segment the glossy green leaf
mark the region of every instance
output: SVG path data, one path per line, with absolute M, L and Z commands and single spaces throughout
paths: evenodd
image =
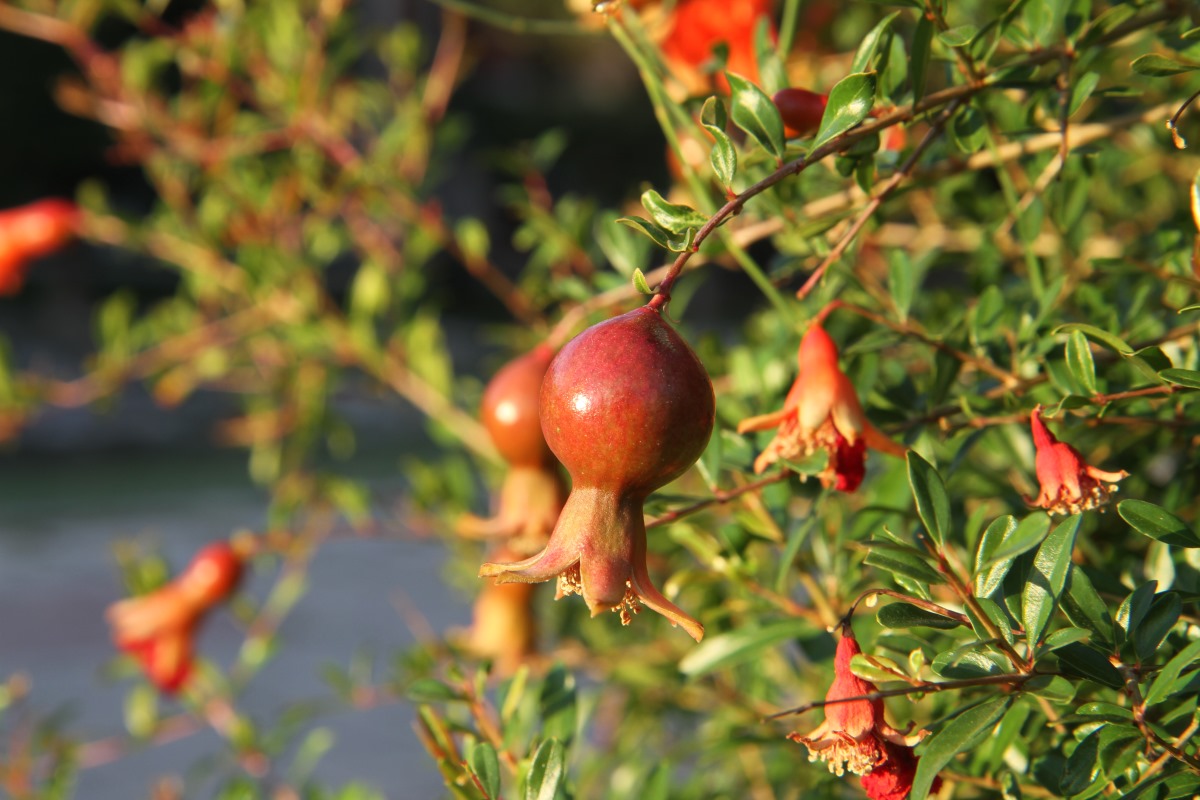
M 958 627 L 962 624 L 959 620 L 906 603 L 898 602 L 882 606 L 877 614 L 877 621 L 885 628 L 902 628 L 923 627 L 946 630 Z
M 1118 514 L 1134 529 L 1146 536 L 1174 546 L 1189 548 L 1200 547 L 1200 538 L 1190 526 L 1169 512 L 1151 503 L 1140 500 L 1132 499 L 1122 501 L 1117 505 Z
M 1010 515 L 1005 515 L 993 521 L 982 534 L 977 545 L 974 562 L 974 592 L 977 597 L 988 597 L 998 588 L 1011 567 L 1014 557 L 992 562 L 993 554 L 1005 539 L 1009 538 L 1017 529 L 1017 520 Z
M 644 234 L 662 248 L 675 252 L 681 252 L 691 249 L 696 232 L 695 228 L 688 228 L 682 234 L 674 235 L 650 221 L 638 216 L 619 217 L 616 221 Z
M 501 781 L 499 760 L 496 750 L 488 741 L 476 741 L 470 751 L 468 759 L 470 770 L 482 787 L 488 800 L 499 800 L 500 796 Z
M 1158 374 L 1161 378 L 1173 384 L 1194 389 L 1200 389 L 1200 371 L 1177 368 L 1159 370 Z
M 1070 93 L 1070 99 L 1068 109 L 1068 116 L 1073 116 L 1092 95 L 1100 79 L 1100 73 L 1090 71 L 1085 73 L 1073 82 Z
M 1081 793 L 1096 781 L 1102 779 L 1099 768 L 1098 761 L 1100 746 L 1100 729 L 1097 729 L 1080 742 L 1067 760 L 1059 789 L 1064 796 L 1075 795 Z
M 679 671 L 691 678 L 760 657 L 763 651 L 780 643 L 813 633 L 813 625 L 803 620 L 790 619 L 751 629 L 739 628 L 729 632 L 707 637 L 701 644 L 689 651 L 679 664 Z
M 1195 679 L 1200 665 L 1200 639 L 1189 643 L 1173 657 L 1158 671 L 1144 697 L 1146 705 L 1152 705 L 1169 698 Z
M 1059 602 L 1066 617 L 1076 626 L 1090 631 L 1098 643 L 1109 645 L 1114 642 L 1113 620 L 1107 605 L 1096 591 L 1086 573 L 1077 565 L 1073 565 L 1068 576 L 1066 589 Z
M 525 780 L 523 800 L 555 800 L 565 777 L 565 752 L 562 743 L 552 737 L 541 743 L 535 753 Z
M 1026 579 L 1022 597 L 1022 617 L 1026 638 L 1031 651 L 1036 651 L 1060 596 L 1065 587 L 1075 540 L 1082 517 L 1076 513 L 1062 522 L 1046 537 L 1034 558 L 1034 562 Z
M 920 757 L 908 800 L 925 800 L 934 780 L 939 772 L 958 754 L 976 747 L 988 736 L 1012 704 L 1012 697 L 1002 697 L 981 703 L 962 712 L 930 737 L 919 750 Z
M 870 113 L 873 107 L 876 88 L 876 74 L 868 72 L 850 74 L 837 83 L 830 91 L 826 108 L 812 145 L 814 149 L 823 145 L 862 122 Z
M 649 213 L 656 224 L 670 233 L 678 234 L 689 228 L 700 228 L 708 221 L 706 216 L 686 205 L 672 203 L 666 200 L 656 190 L 646 190 L 641 196 L 642 205 Z
M 871 550 L 864 562 L 887 572 L 908 577 L 926 584 L 938 584 L 943 583 L 945 579 L 922 559 L 912 554 L 881 548 Z
M 643 294 L 651 294 L 652 290 L 647 281 L 641 269 L 634 269 L 632 276 L 632 284 L 637 292 Z
M 1066 362 L 1072 376 L 1081 388 L 1089 394 L 1095 394 L 1097 390 L 1095 366 L 1089 342 L 1083 331 L 1075 330 L 1069 333 L 1066 348 Z
M 985 563 L 989 565 L 996 564 L 1012 559 L 1038 546 L 1044 539 L 1050 529 L 1051 519 L 1045 512 L 1037 511 L 1020 520 L 1015 529 L 1007 536 L 1002 541 Z
M 1064 673 L 1087 679 L 1112 688 L 1121 688 L 1124 684 L 1121 673 L 1111 664 L 1106 656 L 1086 644 L 1074 643 L 1065 646 L 1055 651 L 1060 667 Z
M 1080 331 L 1090 339 L 1099 343 L 1124 356 L 1132 355 L 1134 351 L 1132 347 L 1120 337 L 1092 325 L 1080 323 L 1071 323 L 1055 328 L 1052 332 L 1056 334 L 1074 331 Z
M 930 665 L 935 674 L 951 679 L 966 679 L 985 676 L 992 676 L 1005 674 L 1011 671 L 1007 659 L 987 646 L 977 643 L 973 643 L 936 655 Z
M 734 73 L 725 72 L 732 91 L 730 112 L 734 124 L 742 130 L 778 159 L 782 159 L 785 146 L 784 127 L 778 111 L 772 100 L 754 83 Z
M 1158 649 L 1167 635 L 1179 620 L 1182 609 L 1182 601 L 1176 592 L 1164 592 L 1155 596 L 1154 601 L 1142 620 L 1132 631 L 1133 650 L 1141 661 L 1150 661 L 1155 657 Z
M 951 520 L 949 499 L 943 482 L 936 470 L 915 451 L 910 450 L 907 454 L 908 479 L 916 505 L 917 511 L 930 537 L 937 546 L 941 547 L 950 531 Z
M 1174 60 L 1158 54 L 1146 54 L 1134 60 L 1131 64 L 1131 69 L 1139 74 L 1155 77 L 1162 77 L 1200 70 L 1200 64 L 1192 64 Z
M 944 44 L 952 48 L 958 48 L 963 47 L 971 43 L 979 33 L 978 26 L 970 24 L 965 24 L 946 30 L 938 35 L 939 40 Z
M 538 705 L 542 723 L 542 734 L 568 744 L 573 739 L 577 724 L 577 695 L 574 676 L 564 665 L 558 664 L 553 667 L 544 680 L 540 691 Z
M 893 23 L 898 16 L 900 12 L 896 11 L 887 15 L 868 32 L 859 45 L 849 71 L 853 73 L 867 72 L 872 66 L 872 62 Z

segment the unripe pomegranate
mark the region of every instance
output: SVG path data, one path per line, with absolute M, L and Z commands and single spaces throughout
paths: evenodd
M 785 88 L 775 94 L 773 100 L 785 125 L 785 134 L 787 138 L 796 138 L 813 134 L 818 128 L 826 108 L 828 96 L 800 88 Z
M 711 382 L 697 356 L 654 308 L 647 306 L 595 325 L 568 343 L 550 365 L 541 389 L 541 424 L 549 446 L 572 476 L 573 487 L 546 548 L 536 556 L 513 564 L 487 563 L 481 568 L 480 577 L 495 577 L 500 582 L 539 582 L 557 578 L 559 596 L 581 593 L 594 615 L 607 608 L 618 612 L 626 625 L 643 603 L 685 629 L 698 641 L 704 628 L 661 595 L 651 582 L 646 567 L 646 530 L 641 506 L 649 493 L 684 473 L 703 452 L 714 426 L 715 402 Z
M 459 520 L 456 527 L 462 535 L 481 538 L 499 537 L 509 540 L 509 546 L 525 555 L 536 552 L 545 546 L 567 496 L 567 490 L 557 461 L 545 441 L 539 418 L 539 399 L 543 377 L 555 353 L 544 344 L 513 360 L 500 369 L 486 387 L 481 404 L 481 420 L 500 454 L 511 465 L 500 490 L 496 516 L 489 519 L 466 515 Z

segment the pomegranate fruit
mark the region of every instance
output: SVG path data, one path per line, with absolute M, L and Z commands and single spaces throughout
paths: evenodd
M 539 419 L 539 399 L 542 380 L 554 354 L 550 347 L 544 344 L 513 360 L 500 369 L 486 387 L 481 404 L 481 421 L 500 454 L 510 466 L 500 490 L 496 515 L 489 520 L 465 514 L 455 526 L 462 535 L 478 538 L 504 538 L 510 547 L 525 556 L 544 547 L 567 496 L 567 489 L 557 460 L 545 441 Z
M 800 88 L 785 88 L 774 94 L 773 100 L 785 125 L 785 134 L 787 138 L 796 138 L 809 135 L 817 131 L 825 111 L 828 99 L 827 95 Z
M 502 584 L 486 584 L 476 599 L 473 608 L 473 620 L 466 643 L 468 648 L 476 654 L 492 659 L 494 673 L 502 677 L 511 675 L 536 652 L 537 625 L 533 607 L 534 585 L 526 583 L 506 583 Z M 494 554 L 497 559 L 519 558 L 522 554 L 514 552 L 504 545 Z
M 558 580 L 558 597 L 580 593 L 594 616 L 607 608 L 617 612 L 626 625 L 643 603 L 682 627 L 697 641 L 703 636 L 703 627 L 664 597 L 650 581 L 646 564 L 646 532 L 641 506 L 649 493 L 684 473 L 703 452 L 714 426 L 715 402 L 711 381 L 696 355 L 654 308 L 646 306 L 590 327 L 566 345 L 550 365 L 542 385 L 540 418 L 547 444 L 571 474 L 573 487 L 547 545 L 538 555 L 515 563 L 486 563 L 479 574 L 506 583 Z

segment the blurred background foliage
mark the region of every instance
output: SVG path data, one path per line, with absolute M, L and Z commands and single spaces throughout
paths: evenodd
M 1196 88 L 1200 22 L 1192 3 L 1069 0 L 861 3 L 781 0 L 751 34 L 761 93 L 734 78 L 732 95 L 709 75 L 736 41 L 689 65 L 662 56 L 677 3 L 604 2 L 598 10 L 556 2 L 349 4 L 336 0 L 173 2 L 25 0 L 0 4 L 0 206 L 70 195 L 85 209 L 77 245 L 32 267 L 21 294 L 0 299 L 0 423 L 10 464 L 63 449 L 62 426 L 94 412 L 67 450 L 97 443 L 238 448 L 265 498 L 259 526 L 211 534 L 253 540 L 255 584 L 231 604 L 244 640 L 232 664 L 208 663 L 178 699 L 161 698 L 124 658 L 110 662 L 104 680 L 131 680 L 123 731 L 102 740 L 20 711 L 30 687 L 18 673 L 5 686 L 3 786 L 14 797 L 68 797 L 77 772 L 202 729 L 218 733 L 214 754 L 188 776 L 216 774 L 220 797 L 375 798 L 375 788 L 325 785 L 316 766 L 330 744 L 312 721 L 331 710 L 411 702 L 417 731 L 454 797 L 705 798 L 859 796 L 858 783 L 811 765 L 785 734 L 817 722 L 769 716 L 824 696 L 832 674 L 833 627 L 855 607 L 863 678 L 910 693 L 888 702 L 893 722 L 934 731 L 919 753 L 947 797 L 1192 796 L 1200 785 L 1196 748 L 1197 436 L 1197 161 L 1163 127 Z M 459 513 L 484 511 L 504 469 L 475 413 L 487 377 L 512 357 L 639 304 L 638 271 L 656 285 L 675 254 L 662 249 L 742 192 L 747 201 L 697 249 L 674 293 L 669 314 L 702 358 L 717 388 L 717 429 L 698 467 L 649 501 L 651 569 L 666 594 L 703 620 L 709 635 L 699 646 L 648 612 L 627 628 L 537 589 L 538 651 L 513 675 L 496 675 L 462 638 L 431 630 L 417 647 L 379 657 L 331 653 L 327 697 L 301 699 L 267 720 L 242 708 L 264 666 L 289 657 L 280 626 L 302 596 L 339 590 L 307 578 L 331 540 L 438 537 L 450 554 L 442 580 L 473 597 L 485 548 L 451 533 Z M 789 464 L 751 488 L 753 460 L 772 434 L 737 435 L 738 420 L 782 407 L 807 321 L 834 305 L 826 324 L 871 420 L 923 459 L 870 455 L 865 484 L 851 495 L 819 486 L 820 461 Z M 1036 404 L 1089 464 L 1131 473 L 1119 488 L 1135 504 L 1052 522 L 1028 502 L 1039 494 L 1028 416 Z M 831 94 L 827 134 L 782 142 L 769 96 L 788 85 Z M 158 556 L 123 544 L 117 559 L 131 592 L 161 586 L 172 572 Z M 855 602 L 881 588 L 954 611 L 933 620 L 884 599 L 877 613 Z M 401 493 L 373 495 L 362 464 L 382 456 Z M 875 117 L 837 95 L 866 87 Z M 1178 132 L 1196 139 L 1195 112 L 1183 112 Z M 616 221 L 638 215 L 650 237 Z M 154 796 L 195 796 L 184 783 Z

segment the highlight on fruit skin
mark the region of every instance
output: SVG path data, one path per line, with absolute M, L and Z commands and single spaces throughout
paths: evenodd
M 164 693 L 175 693 L 183 687 L 192 672 L 195 632 L 208 611 L 229 597 L 237 587 L 243 573 L 242 556 L 228 542 L 217 542 L 207 546 L 198 553 L 186 569 L 174 580 L 150 593 L 122 600 L 110 605 L 106 612 L 114 644 L 137 659 L 148 678 Z
M 70 201 L 57 198 L 48 198 L 10 209 L 0 210 L 0 296 L 16 294 L 23 285 L 27 268 L 31 262 L 55 251 L 75 237 L 78 228 L 80 213 L 78 207 Z
M 757 475 L 777 461 L 805 458 L 822 449 L 828 453 L 827 466 L 817 475 L 822 485 L 850 493 L 857 489 L 864 477 L 866 452 L 868 448 L 902 458 L 907 449 L 887 437 L 867 419 L 852 383 L 839 367 L 837 347 L 818 321 L 814 320 L 802 339 L 798 352 L 798 374 L 781 410 L 741 420 L 736 430 L 741 433 L 779 428 L 777 434 L 755 461 L 754 468 Z
M 649 493 L 683 474 L 703 452 L 715 423 L 715 400 L 710 379 L 695 353 L 653 307 L 643 307 L 590 327 L 563 348 L 547 370 L 541 393 L 541 424 L 549 446 L 571 475 L 573 487 L 547 545 L 539 554 L 515 563 L 485 563 L 478 574 L 503 582 L 557 581 L 557 598 L 579 593 L 594 616 L 608 609 L 619 614 L 624 625 L 645 605 L 685 629 L 697 642 L 703 635 L 703 626 L 664 597 L 650 580 L 646 563 L 647 543 L 642 505 Z
M 464 537 L 502 540 L 513 550 L 525 556 L 544 547 L 567 497 L 567 488 L 558 462 L 543 436 L 539 416 L 539 402 L 542 379 L 554 355 L 553 349 L 543 344 L 512 360 L 498 370 L 485 389 L 481 404 L 480 418 L 497 450 L 509 465 L 499 493 L 496 514 L 488 519 L 466 514 L 455 523 L 456 531 Z

